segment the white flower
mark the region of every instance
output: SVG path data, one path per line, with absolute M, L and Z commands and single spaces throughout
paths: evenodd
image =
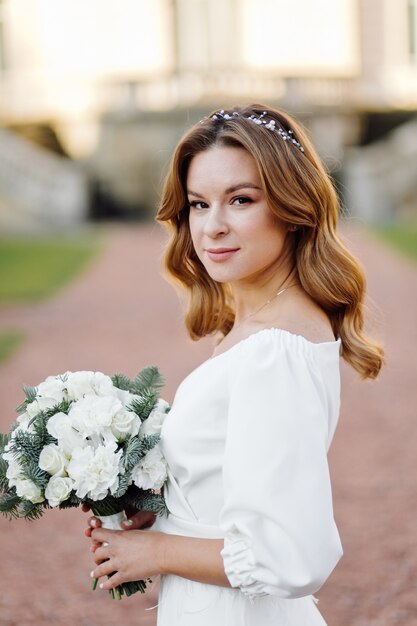
M 93 395 L 88 395 L 73 404 L 68 414 L 72 422 L 73 427 L 85 438 L 94 435 L 106 436 L 106 430 L 109 431 L 116 414 L 124 408 L 121 402 L 117 398 L 109 396 L 105 397 L 100 397 Z
M 142 423 L 140 430 L 140 436 L 158 434 L 160 434 L 163 423 L 169 408 L 169 404 L 163 399 L 159 399 L 155 407 L 150 414 L 146 420 Z
M 68 395 L 71 400 L 78 400 L 87 395 L 108 396 L 117 396 L 116 388 L 114 386 L 110 377 L 100 372 L 84 371 L 78 371 L 80 372 L 69 373 L 66 385 L 68 391 Z
M 58 440 L 58 446 L 65 454 L 70 456 L 72 451 L 73 450 L 78 447 L 82 447 L 87 444 L 84 439 L 77 430 L 73 429 L 71 418 L 67 415 L 65 413 L 59 412 L 49 418 L 46 428 L 49 434 Z
M 10 487 L 16 486 L 17 482 L 23 479 L 24 477 L 21 466 L 18 460 L 12 452 L 6 452 L 2 456 L 5 461 L 7 462 L 8 466 L 6 473 L 6 477 L 8 480 Z
M 158 444 L 152 448 L 138 464 L 134 468 L 132 472 L 132 478 L 134 483 L 139 487 L 145 490 L 152 489 L 160 489 L 164 483 L 167 477 L 167 465 Z
M 49 398 L 54 400 L 56 404 L 67 398 L 66 386 L 66 382 L 61 379 L 65 377 L 53 376 L 48 376 L 46 380 L 41 383 L 37 386 L 37 397 Z
M 35 504 L 38 503 L 43 502 L 44 498 L 42 494 L 41 490 L 34 482 L 29 479 L 24 479 L 20 480 L 17 480 L 15 486 L 17 495 L 21 498 L 28 500 Z
M 54 476 L 63 476 L 65 473 L 65 469 L 67 460 L 63 453 L 57 445 L 53 444 L 45 445 L 40 454 L 39 461 L 39 467 L 43 470 Z
M 138 434 L 141 424 L 140 419 L 134 412 L 123 409 L 115 414 L 113 418 L 111 426 L 111 430 L 114 436 L 119 440 L 124 439 L 129 435 L 134 436 Z
M 116 397 L 121 401 L 124 406 L 128 408 L 134 399 L 138 397 L 138 396 L 126 390 L 122 390 L 115 387 L 114 390 L 115 388 Z
M 49 481 L 47 486 L 45 490 L 45 496 L 48 501 L 49 505 L 52 507 L 58 506 L 59 504 L 67 499 L 71 492 L 74 484 L 71 478 L 68 477 L 52 476 Z
M 28 411 L 25 411 L 19 415 L 18 416 L 16 420 L 19 430 L 28 430 L 26 429 L 33 430 L 29 427 L 29 423 L 31 420 L 31 418 L 27 412 Z
M 32 433 L 35 431 L 33 424 L 30 425 L 31 419 L 26 411 L 19 415 L 16 420 L 17 424 L 15 428 L 12 431 L 10 435 L 10 441 L 8 445 L 10 445 L 16 437 L 17 433 L 21 432 L 25 432 Z
M 114 493 L 117 489 L 119 481 L 119 466 L 122 450 L 116 451 L 117 446 L 115 442 L 109 442 L 104 445 L 100 446 L 95 450 L 90 446 L 74 450 L 72 457 L 67 467 L 68 474 L 74 481 L 74 488 L 78 497 L 82 499 L 87 497 L 95 501 L 105 498 L 109 493 Z
M 52 398 L 48 398 L 40 397 L 29 403 L 26 407 L 26 411 L 30 418 L 34 417 L 39 413 L 44 410 L 52 407 L 56 405 L 57 401 Z

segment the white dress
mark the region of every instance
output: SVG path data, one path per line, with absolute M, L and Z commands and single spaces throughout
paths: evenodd
M 343 553 L 333 513 L 327 454 L 337 424 L 340 404 L 340 381 L 339 366 L 340 340 L 316 344 L 282 329 L 268 328 L 257 332 L 220 354 L 204 362 L 186 377 L 179 387 L 161 433 L 161 446 L 169 466 L 169 481 L 165 492 L 170 516 L 156 520 L 156 529 L 168 533 L 205 538 L 225 538 L 221 555 L 231 588 L 204 584 L 173 575 L 162 575 L 158 609 L 158 626 L 321 626 L 325 625 L 312 594 L 321 588 Z

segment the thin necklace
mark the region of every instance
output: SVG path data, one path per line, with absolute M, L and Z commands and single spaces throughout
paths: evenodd
M 288 287 L 281 288 L 269 299 L 265 302 L 257 309 L 244 318 L 237 324 L 233 326 L 233 330 L 234 330 L 239 327 L 246 321 L 258 313 L 268 305 L 276 298 L 280 295 L 285 291 L 290 288 L 290 287 L 299 285 L 301 283 L 293 283 L 287 286 Z

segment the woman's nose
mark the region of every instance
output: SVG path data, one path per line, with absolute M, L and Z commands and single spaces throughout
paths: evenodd
M 206 220 L 204 226 L 204 231 L 206 235 L 213 238 L 220 235 L 225 234 L 229 231 L 229 227 L 227 223 L 226 217 L 223 211 L 219 208 L 213 207 L 207 211 L 207 215 Z

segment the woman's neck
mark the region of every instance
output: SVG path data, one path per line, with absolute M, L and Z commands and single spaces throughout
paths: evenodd
M 294 264 L 287 264 L 274 271 L 273 275 L 249 283 L 232 285 L 235 311 L 235 321 L 234 328 L 242 324 L 245 320 L 255 315 L 275 300 L 279 293 L 287 288 L 291 285 L 299 283 L 298 273 Z

